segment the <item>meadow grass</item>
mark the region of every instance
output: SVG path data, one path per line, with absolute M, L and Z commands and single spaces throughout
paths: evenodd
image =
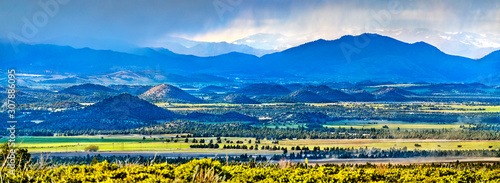
M 436 105 L 436 107 L 444 108 L 441 110 L 431 110 L 427 108 L 423 108 L 422 110 L 424 111 L 431 112 L 441 112 L 460 113 L 500 113 L 500 106 L 472 106 L 462 105 L 458 105 L 454 104 L 456 105 Z M 485 109 L 483 110 L 478 110 L 480 109 Z
M 438 140 L 400 139 L 306 139 L 296 140 L 290 139 L 279 141 L 279 144 L 273 144 L 271 140 L 261 140 L 258 151 L 253 150 L 233 149 L 222 149 L 222 145 L 240 145 L 255 146 L 255 138 L 231 137 L 221 137 L 223 142 L 218 149 L 206 149 L 190 148 L 192 138 L 189 138 L 189 143 L 185 143 L 183 138 L 179 138 L 177 143 L 171 142 L 165 143 L 158 139 L 156 141 L 147 137 L 145 141 L 138 137 L 104 137 L 104 140 L 99 137 L 18 137 L 18 144 L 20 148 L 28 148 L 30 153 L 51 152 L 70 152 L 81 151 L 91 144 L 99 146 L 99 151 L 123 152 L 137 151 L 138 152 L 174 152 L 197 153 L 249 153 L 253 154 L 272 153 L 278 154 L 282 151 L 270 151 L 260 150 L 261 147 L 267 145 L 285 147 L 289 150 L 293 147 L 300 146 L 301 148 L 305 146 L 311 149 L 317 146 L 322 148 L 326 147 L 375 148 L 384 149 L 395 148 L 399 149 L 405 147 L 409 150 L 417 149 L 422 150 L 461 150 L 484 149 L 495 149 L 500 148 L 500 141 L 480 141 Z M 211 140 L 216 141 L 214 136 L 209 138 L 195 138 L 198 140 L 205 139 L 206 143 Z M 236 144 L 237 140 L 243 141 L 243 144 Z M 225 140 L 233 141 L 235 143 L 226 143 Z M 415 147 L 415 144 L 420 144 L 422 147 Z M 249 140 L 251 140 L 252 144 L 248 144 Z M 3 138 L 1 142 L 6 142 Z

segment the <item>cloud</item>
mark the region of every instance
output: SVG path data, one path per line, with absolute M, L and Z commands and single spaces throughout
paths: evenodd
M 296 36 L 311 40 L 321 38 L 332 39 L 347 34 L 359 34 L 365 32 L 374 32 L 378 29 L 411 29 L 422 28 L 433 29 L 445 32 L 450 31 L 465 31 L 479 33 L 494 33 L 498 31 L 497 27 L 500 20 L 497 15 L 499 10 L 494 6 L 500 3 L 492 1 L 483 1 L 479 3 L 467 1 L 378 1 L 315 1 L 304 3 L 300 1 L 294 1 L 285 9 L 273 10 L 264 8 L 251 12 L 243 12 L 225 26 L 191 35 L 185 33 L 184 37 L 207 41 L 231 41 L 246 36 L 258 33 L 279 33 L 289 36 Z M 272 11 L 285 11 L 288 16 L 262 16 L 263 12 L 270 12 Z M 400 12 L 391 12 L 390 5 L 394 2 L 399 3 Z M 389 17 L 385 16 L 389 11 Z
M 195 1 L 159 0 L 142 1 L 138 0 L 113 0 L 83 1 L 71 0 L 66 4 L 61 6 L 58 14 L 49 20 L 48 24 L 39 30 L 33 41 L 42 41 L 53 38 L 72 37 L 121 40 L 140 45 L 151 42 L 161 42 L 165 37 L 176 36 L 203 41 L 229 42 L 258 33 L 277 33 L 296 38 L 296 40 L 310 41 L 321 38 L 326 39 L 334 39 L 347 34 L 358 34 L 380 30 L 395 30 L 423 28 L 445 32 L 471 32 L 479 34 L 497 34 L 500 29 L 500 1 L 493 0 L 477 1 L 455 0 L 422 1 L 406 0 L 369 1 L 357 0 L 338 0 L 334 1 L 320 0 L 312 0 L 304 1 L 300 0 L 280 1 L 256 0 L 242 0 L 241 3 L 231 4 L 239 1 L 221 0 Z M 5 0 L 0 2 L 0 38 L 5 38 L 9 32 L 19 33 L 23 25 L 22 17 L 32 17 L 34 13 L 41 10 L 38 1 L 22 0 Z M 384 12 L 390 11 L 392 3 L 399 3 L 401 12 L 391 13 L 389 20 L 383 18 Z M 214 6 L 214 2 L 223 3 L 231 8 L 222 13 Z M 52 0 L 40 0 L 46 2 Z

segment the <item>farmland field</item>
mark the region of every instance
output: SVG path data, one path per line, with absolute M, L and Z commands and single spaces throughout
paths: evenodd
M 233 143 L 221 143 L 221 147 L 216 151 L 205 149 L 193 149 L 188 146 L 199 143 L 191 143 L 192 138 L 188 138 L 190 143 L 185 143 L 183 138 L 179 138 L 179 142 L 163 142 L 159 139 L 154 140 L 148 136 L 144 141 L 142 137 L 112 137 L 104 136 L 102 140 L 101 137 L 21 137 L 18 139 L 20 147 L 25 148 L 34 153 L 45 152 L 66 152 L 83 151 L 87 145 L 99 145 L 99 151 L 121 152 L 126 151 L 149 152 L 187 152 L 227 153 L 249 153 L 253 154 L 257 153 L 278 154 L 282 151 L 222 149 L 222 145 L 236 145 Z M 490 141 L 480 140 L 476 141 L 470 140 L 440 140 L 400 139 L 308 139 L 302 140 L 285 140 L 279 141 L 279 144 L 273 144 L 271 140 L 262 140 L 257 146 L 270 145 L 278 145 L 289 149 L 296 146 L 312 148 L 318 146 L 322 148 L 326 147 L 373 148 L 381 149 L 400 148 L 406 147 L 409 150 L 413 149 L 424 150 L 463 150 L 492 149 L 496 150 L 500 148 L 500 141 Z M 242 145 L 253 146 L 257 144 L 248 142 L 250 141 L 255 142 L 255 138 L 229 137 L 221 137 L 221 139 L 225 139 L 229 141 L 244 141 Z M 216 138 L 202 138 L 196 137 L 197 140 L 205 139 L 207 143 L 211 140 L 216 140 Z M 415 144 L 420 144 L 420 147 L 416 147 Z

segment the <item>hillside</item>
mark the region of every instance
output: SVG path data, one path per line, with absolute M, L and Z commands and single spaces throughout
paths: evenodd
M 408 99 L 406 96 L 408 95 L 411 96 L 415 95 L 414 93 L 403 90 L 398 88 L 393 88 L 386 87 L 375 90 L 374 92 L 372 92 L 375 96 L 376 99 L 382 101 L 404 101 Z
M 75 85 L 59 91 L 59 93 L 63 93 L 68 94 L 85 96 L 99 94 L 106 95 L 115 94 L 119 92 L 102 85 L 93 84 L 87 83 L 88 84 Z
M 380 95 L 385 94 L 391 92 L 393 92 L 400 95 L 405 96 L 415 96 L 418 94 L 408 91 L 407 91 L 403 89 L 392 87 L 383 87 L 371 92 L 375 95 Z
M 85 107 L 79 103 L 75 102 L 57 102 L 50 104 L 47 106 L 53 109 L 64 109 L 77 110 Z
M 315 93 L 322 97 L 331 101 L 354 101 L 355 99 L 356 98 L 348 94 L 338 90 L 334 90 L 325 85 L 313 86 L 315 85 L 309 85 L 302 88 L 300 89 L 303 90 L 307 90 Z
M 149 120 L 171 119 L 179 116 L 174 113 L 161 108 L 137 97 L 129 94 L 120 94 L 120 95 L 103 100 L 103 101 L 87 107 L 82 111 L 78 111 L 82 117 L 91 118 L 124 119 Z
M 344 89 L 343 91 L 349 94 L 354 97 L 356 101 L 374 101 L 376 96 L 362 89 L 358 88 L 350 88 L 348 89 Z
M 293 84 L 287 84 L 283 85 L 284 87 L 292 91 L 295 91 L 300 89 L 305 86 L 299 83 L 295 83 Z
M 140 98 L 153 103 L 204 103 L 204 101 L 191 95 L 177 87 L 167 84 L 161 84 L 150 89 L 138 96 Z
M 324 103 L 333 102 L 320 96 L 310 91 L 304 90 L 297 90 L 299 91 L 295 91 L 285 96 L 279 97 L 275 99 L 277 103 L 278 102 L 295 103 Z
M 229 89 L 224 87 L 218 86 L 210 85 L 208 86 L 207 86 L 199 90 L 200 92 L 207 93 L 225 92 L 229 91 L 227 90 Z
M 166 49 L 142 48 L 135 52 L 125 53 L 107 50 L 97 50 L 86 48 L 76 49 L 71 47 L 40 44 L 31 45 L 27 44 L 20 44 L 16 52 L 9 43 L 0 43 L 0 58 L 10 65 L 0 65 L 0 69 L 6 69 L 12 67 L 22 68 L 25 73 L 45 74 L 47 71 L 54 74 L 74 75 L 85 74 L 88 78 L 78 77 L 50 80 L 50 82 L 92 82 L 112 80 L 122 83 L 132 78 L 133 82 L 148 81 L 156 81 L 151 78 L 145 79 L 139 75 L 124 73 L 106 76 L 101 74 L 117 72 L 117 65 L 120 71 L 138 71 L 155 69 L 166 73 L 178 75 L 185 77 L 171 80 L 185 79 L 193 81 L 199 79 L 195 74 L 192 79 L 186 75 L 201 73 L 209 73 L 221 77 L 211 79 L 220 80 L 229 77 L 246 77 L 268 79 L 275 77 L 287 80 L 305 77 L 318 80 L 355 81 L 371 80 L 377 81 L 412 82 L 424 81 L 437 83 L 478 82 L 498 75 L 500 51 L 493 52 L 480 59 L 473 59 L 445 54 L 435 47 L 424 42 L 406 43 L 389 37 L 376 34 L 363 34 L 355 36 L 344 36 L 335 40 L 318 40 L 303 44 L 283 51 L 265 55 L 261 57 L 235 52 L 215 56 L 205 57 L 178 54 Z M 361 48 L 356 46 L 359 40 L 367 40 L 368 44 Z M 37 81 L 26 81 L 31 84 Z M 135 83 L 139 84 L 153 84 L 151 83 Z
M 45 130 L 65 131 L 74 130 L 123 130 L 137 128 L 157 124 L 154 120 L 171 120 L 176 119 L 179 115 L 164 109 L 158 107 L 146 101 L 142 100 L 135 96 L 128 94 L 120 94 L 106 99 L 93 105 L 88 106 L 82 109 L 51 113 L 44 122 L 35 125 L 31 125 L 30 128 L 34 129 Z M 39 117 L 31 116 L 35 119 L 39 119 Z M 56 104 L 55 105 L 60 106 L 60 104 Z
M 115 90 L 120 93 L 127 93 L 133 95 L 139 95 L 145 92 L 153 87 L 154 86 L 144 85 L 111 85 L 107 87 Z
M 373 80 L 392 81 L 410 81 L 423 80 L 432 82 L 435 81 L 475 81 L 481 78 L 480 76 L 489 75 L 497 71 L 485 68 L 487 65 L 492 66 L 491 57 L 486 57 L 482 61 L 486 64 L 481 64 L 477 61 L 472 59 L 462 57 L 447 55 L 435 47 L 423 42 L 419 42 L 411 44 L 402 42 L 392 38 L 375 34 L 363 34 L 358 36 L 344 36 L 336 40 L 319 40 L 311 42 L 279 52 L 263 56 L 261 59 L 267 64 L 267 68 L 275 68 L 281 71 L 294 72 L 298 75 L 317 77 L 325 77 L 353 81 Z M 362 48 L 358 48 L 355 46 L 358 40 L 369 40 L 368 44 Z M 478 73 L 484 70 L 488 72 Z
M 247 97 L 247 96 L 240 94 L 227 94 L 222 100 L 223 103 L 240 104 L 260 104 L 260 102 L 254 100 Z

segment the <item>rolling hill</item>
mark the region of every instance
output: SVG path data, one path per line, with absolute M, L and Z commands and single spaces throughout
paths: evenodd
M 223 103 L 240 104 L 260 104 L 260 102 L 254 100 L 247 97 L 247 96 L 240 94 L 227 94 L 222 100 Z
M 83 117 L 90 118 L 96 118 L 119 119 L 132 119 L 145 121 L 150 120 L 157 120 L 170 119 L 178 117 L 178 115 L 174 113 L 161 108 L 137 97 L 129 94 L 121 94 L 114 97 L 108 98 L 98 103 L 89 106 L 85 108 L 80 112 Z
M 127 93 L 133 95 L 139 95 L 145 92 L 153 87 L 154 86 L 144 85 L 111 85 L 107 87 L 115 90 L 120 93 Z
M 279 97 L 278 97 L 274 100 L 277 102 L 296 103 L 326 103 L 333 102 L 320 96 L 310 91 L 304 90 L 297 90 L 285 96 Z
M 397 88 L 393 88 L 385 87 L 376 90 L 373 92 L 372 92 L 375 96 L 376 99 L 382 101 L 404 101 L 408 99 L 405 95 L 415 95 L 410 92 Z
M 303 86 L 302 90 L 307 90 L 315 93 L 322 97 L 331 101 L 354 101 L 355 99 L 356 98 L 348 94 L 338 90 L 334 90 L 325 85 L 313 86 L 315 85 L 309 85 L 304 87 Z
M 140 98 L 153 103 L 205 103 L 203 100 L 193 96 L 182 90 L 181 89 L 171 85 L 167 84 L 161 84 L 150 89 L 138 96 L 140 97 Z
M 88 84 L 75 85 L 59 91 L 59 93 L 64 93 L 69 94 L 86 96 L 87 95 L 93 95 L 97 93 L 102 94 L 114 94 L 118 92 L 119 91 L 114 90 L 102 85 L 93 84 L 87 83 Z

